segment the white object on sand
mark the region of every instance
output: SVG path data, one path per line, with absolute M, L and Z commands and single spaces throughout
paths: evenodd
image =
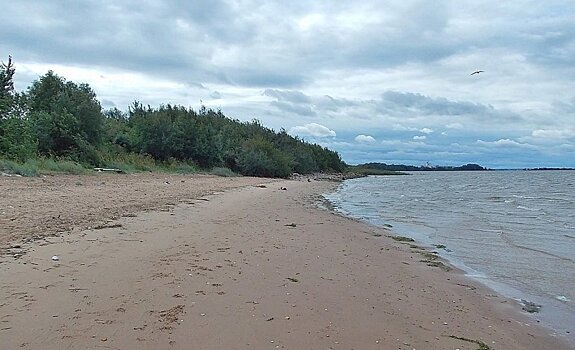
M 53 255 L 51 259 L 54 261 L 59 261 L 59 257 L 57 255 Z

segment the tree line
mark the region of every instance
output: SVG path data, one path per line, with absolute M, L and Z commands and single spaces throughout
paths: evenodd
M 372 163 L 366 163 L 353 166 L 353 171 L 368 170 L 391 171 L 460 171 L 477 171 L 488 170 L 488 169 L 478 164 L 470 163 L 460 166 L 434 166 L 428 165 L 416 166 L 400 164 Z
M 182 162 L 204 168 L 225 167 L 243 175 L 273 177 L 286 177 L 295 172 L 303 174 L 315 172 L 342 172 L 346 166 L 338 153 L 316 144 L 311 144 L 290 135 L 283 129 L 278 132 L 265 127 L 258 121 L 244 122 L 226 117 L 221 111 L 202 107 L 197 111 L 183 106 L 166 104 L 155 108 L 135 102 L 124 112 L 115 108 L 104 111 L 95 93 L 88 84 L 76 84 L 50 71 L 32 83 L 24 93 L 15 91 L 13 81 L 15 70 L 11 57 L 0 66 L 0 158 L 21 161 L 36 157 L 51 157 L 70 160 L 91 166 L 106 166 L 115 160 L 130 154 L 150 158 L 159 163 L 168 162 Z

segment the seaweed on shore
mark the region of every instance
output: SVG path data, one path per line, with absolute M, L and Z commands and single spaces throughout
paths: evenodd
M 528 301 L 524 299 L 521 299 L 521 303 L 523 304 L 522 309 L 523 310 L 529 313 L 538 313 L 540 310 L 542 306 L 533 302 Z
M 463 337 L 459 337 L 454 335 L 450 335 L 449 337 L 455 339 L 464 341 L 477 344 L 480 347 L 476 350 L 491 350 L 491 349 L 488 345 L 481 341 L 477 340 L 475 340 Z
M 420 260 L 420 262 L 423 262 L 432 267 L 437 267 L 447 272 L 451 270 L 451 267 L 442 262 L 438 260 L 439 257 L 436 252 L 431 252 L 424 249 L 412 243 L 416 241 L 412 238 L 403 236 L 395 236 L 391 235 L 387 237 L 389 237 L 396 241 L 403 243 L 408 244 L 411 249 L 423 256 L 424 259 Z
M 431 252 L 423 250 L 422 251 L 418 251 L 418 253 L 422 255 L 424 259 L 420 260 L 420 262 L 424 262 L 428 265 L 426 266 L 437 267 L 447 272 L 451 270 L 451 267 L 438 260 L 440 258 L 439 257 L 436 252 Z
M 414 242 L 416 241 L 412 238 L 403 236 L 388 236 L 391 238 L 396 241 L 401 242 Z

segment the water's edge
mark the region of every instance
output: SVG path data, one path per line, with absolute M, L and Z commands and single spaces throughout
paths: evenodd
M 452 247 L 443 247 L 442 242 L 434 241 L 430 236 L 429 229 L 424 222 L 416 222 L 408 224 L 391 220 L 382 221 L 378 218 L 368 215 L 361 215 L 360 213 L 342 209 L 333 196 L 343 189 L 347 179 L 334 190 L 323 194 L 323 207 L 340 215 L 377 227 L 390 229 L 393 234 L 414 239 L 418 245 L 431 251 L 437 252 L 440 257 L 456 268 L 462 271 L 466 276 L 479 282 L 495 292 L 505 297 L 516 301 L 519 309 L 525 314 L 531 317 L 534 322 L 552 331 L 557 335 L 567 339 L 570 343 L 575 344 L 575 335 L 572 328 L 574 324 L 575 315 L 568 311 L 564 310 L 565 300 L 552 300 L 541 297 L 519 289 L 491 278 L 483 271 L 471 268 L 455 255 Z M 538 311 L 531 313 L 524 310 Z

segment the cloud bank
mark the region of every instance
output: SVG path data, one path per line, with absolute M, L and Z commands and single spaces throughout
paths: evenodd
M 134 0 L 116 1 L 51 2 L 30 0 L 10 3 L 0 14 L 1 54 L 14 56 L 17 89 L 23 89 L 50 69 L 72 81 L 90 83 L 104 106 L 124 109 L 136 99 L 145 104 L 177 103 L 198 108 L 200 104 L 221 109 L 226 115 L 243 120 L 257 119 L 277 130 L 281 128 L 339 151 L 348 163 L 371 161 L 458 165 L 472 161 L 491 167 L 575 166 L 573 152 L 575 145 L 575 28 L 572 24 L 575 2 L 506 1 L 487 0 L 480 2 L 403 0 L 350 2 L 316 1 L 263 2 L 250 0 L 170 1 L 143 4 Z M 356 140 L 357 135 L 371 136 L 376 142 L 369 139 Z M 469 75 L 480 68 L 485 73 Z

